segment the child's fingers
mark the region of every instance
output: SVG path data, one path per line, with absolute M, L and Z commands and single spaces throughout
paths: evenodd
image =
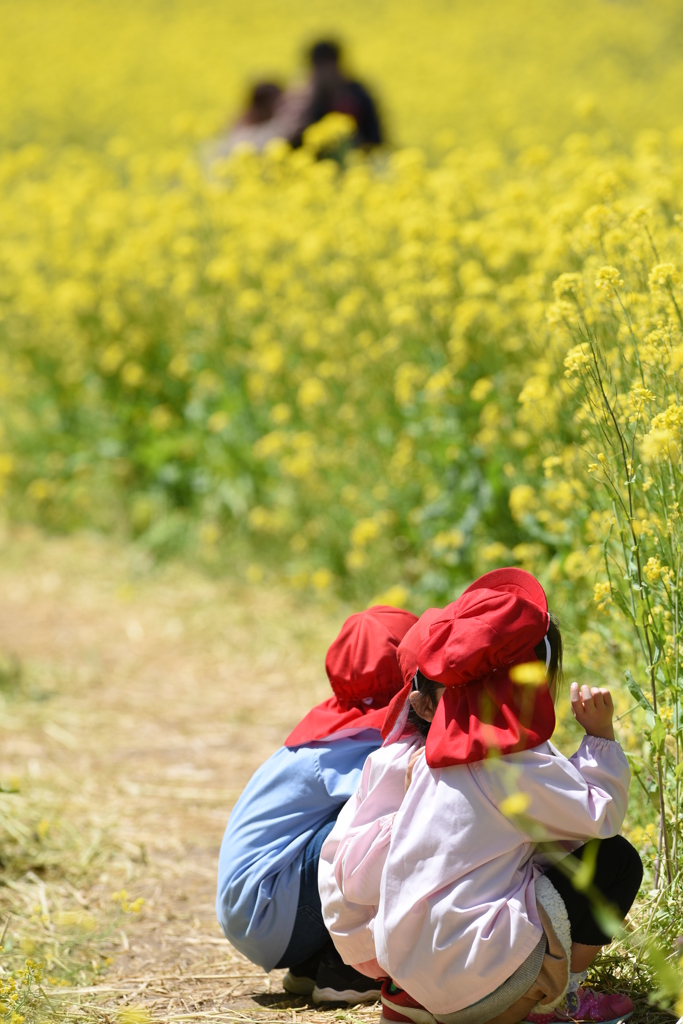
M 591 693 L 596 710 L 602 710 L 606 707 L 604 696 L 606 691 L 598 687 L 591 687 Z
M 592 688 L 592 692 L 596 709 L 606 712 L 613 713 L 613 703 L 610 691 L 603 687 L 598 688 Z
M 578 682 L 575 681 L 571 683 L 570 690 L 570 701 L 572 710 L 574 717 L 578 719 L 583 707 L 581 701 L 579 686 Z
M 613 701 L 611 693 L 609 689 L 603 688 L 602 691 L 604 698 L 606 707 L 613 710 Z
M 591 709 L 594 705 L 593 698 L 590 687 L 585 683 L 581 688 L 581 697 L 585 710 Z

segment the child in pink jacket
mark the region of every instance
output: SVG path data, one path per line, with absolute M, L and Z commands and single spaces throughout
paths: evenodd
M 602 946 L 610 941 L 601 907 L 623 919 L 635 898 L 643 874 L 639 856 L 619 834 L 627 806 L 630 768 L 612 730 L 612 700 L 607 690 L 571 685 L 572 710 L 587 734 L 574 757 L 566 759 L 548 742 L 556 724 L 551 686 L 561 651 L 559 632 L 551 628 L 545 595 L 538 581 L 520 569 L 501 569 L 476 580 L 457 601 L 432 618 L 417 655 L 417 670 L 425 679 L 444 687 L 427 736 L 424 756 L 417 758 L 408 790 L 394 818 L 373 927 L 377 962 L 391 980 L 382 987 L 383 1021 L 419 1024 L 550 1024 L 572 1020 L 616 1022 L 630 1015 L 634 1006 L 628 996 L 602 994 L 582 987 L 583 973 Z M 572 885 L 571 876 L 584 861 L 592 884 L 580 891 Z M 407 712 L 405 687 L 403 710 L 395 716 L 389 741 L 400 735 Z M 546 648 L 546 672 L 538 676 L 538 657 Z
M 323 913 L 342 958 L 375 977 L 391 976 L 382 993 L 384 1021 L 454 1024 L 513 1024 L 525 1017 L 534 1024 L 580 1019 L 606 1022 L 623 1019 L 634 1009 L 628 997 L 602 994 L 581 987 L 582 973 L 602 945 L 610 941 L 593 914 L 594 899 L 606 901 L 623 918 L 639 888 L 642 872 L 638 855 L 618 833 L 626 808 L 629 771 L 611 728 L 611 700 L 607 691 L 572 688 L 572 708 L 589 735 L 569 761 L 547 742 L 555 726 L 551 691 L 561 667 L 561 637 L 549 618 L 543 588 L 522 570 L 499 570 L 480 579 L 446 610 L 431 609 L 405 637 L 398 654 L 405 686 L 391 706 L 384 731 L 389 739 L 365 767 L 364 782 L 341 814 L 334 845 L 320 871 Z M 592 852 L 596 868 L 589 899 L 574 888 L 566 871 Z M 421 745 L 410 725 L 411 705 L 434 722 L 423 756 L 414 758 Z M 539 658 L 545 663 L 548 678 L 532 686 L 515 681 L 533 676 L 528 664 Z M 400 771 L 412 761 L 414 766 L 407 796 L 401 801 Z M 372 760 L 395 768 L 391 771 L 372 771 Z M 597 853 L 585 840 L 604 839 Z M 413 674 L 422 692 L 410 693 Z M 565 855 L 575 849 L 577 862 Z

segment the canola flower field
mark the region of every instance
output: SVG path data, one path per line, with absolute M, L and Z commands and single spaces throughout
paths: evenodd
M 580 3 L 478 4 L 346 4 L 340 13 L 321 3 L 187 4 L 61 2 L 47 6 L 0 4 L 8 54 L 0 72 L 0 220 L 0 477 L 4 515 L 59 531 L 91 527 L 131 537 L 159 557 L 177 553 L 252 581 L 278 579 L 316 599 L 335 592 L 356 605 L 378 600 L 420 608 L 453 599 L 465 581 L 499 564 L 518 564 L 539 575 L 566 630 L 572 670 L 616 686 L 620 728 L 635 778 L 628 833 L 643 853 L 656 899 L 647 912 L 667 949 L 678 935 L 681 905 L 683 748 L 681 629 L 683 418 L 683 237 L 682 15 L 676 3 Z M 317 159 L 319 147 L 345 130 L 335 118 L 315 130 L 300 151 L 275 142 L 262 156 L 246 151 L 212 164 L 204 144 L 238 107 L 244 82 L 256 73 L 296 74 L 300 43 L 332 29 L 345 38 L 361 75 L 379 92 L 394 147 L 367 158 L 348 153 L 343 161 Z

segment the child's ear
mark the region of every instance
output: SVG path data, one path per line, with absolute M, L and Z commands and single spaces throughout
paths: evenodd
M 436 710 L 431 701 L 427 696 L 417 691 L 412 691 L 409 697 L 410 703 L 413 709 L 418 716 L 425 721 L 432 722 Z

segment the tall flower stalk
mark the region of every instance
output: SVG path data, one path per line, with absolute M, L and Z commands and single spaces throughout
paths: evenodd
M 599 614 L 611 617 L 617 635 L 631 632 L 633 662 L 625 671 L 625 681 L 634 705 L 624 713 L 645 712 L 644 741 L 632 755 L 642 784 L 652 794 L 648 779 L 653 779 L 659 815 L 655 886 L 672 886 L 681 866 L 680 790 L 683 771 L 681 744 L 683 736 L 683 693 L 680 663 L 681 615 L 680 602 L 682 543 L 680 498 L 683 481 L 683 417 L 678 378 L 683 359 L 680 304 L 676 292 L 679 277 L 673 264 L 657 263 L 648 274 L 648 292 L 629 291 L 618 268 L 603 265 L 594 278 L 590 302 L 585 298 L 586 284 L 579 274 L 564 274 L 555 282 L 555 318 L 571 333 L 574 344 L 564 360 L 566 378 L 574 394 L 574 418 L 578 425 L 588 486 L 590 509 L 602 511 L 601 568 L 593 593 Z

